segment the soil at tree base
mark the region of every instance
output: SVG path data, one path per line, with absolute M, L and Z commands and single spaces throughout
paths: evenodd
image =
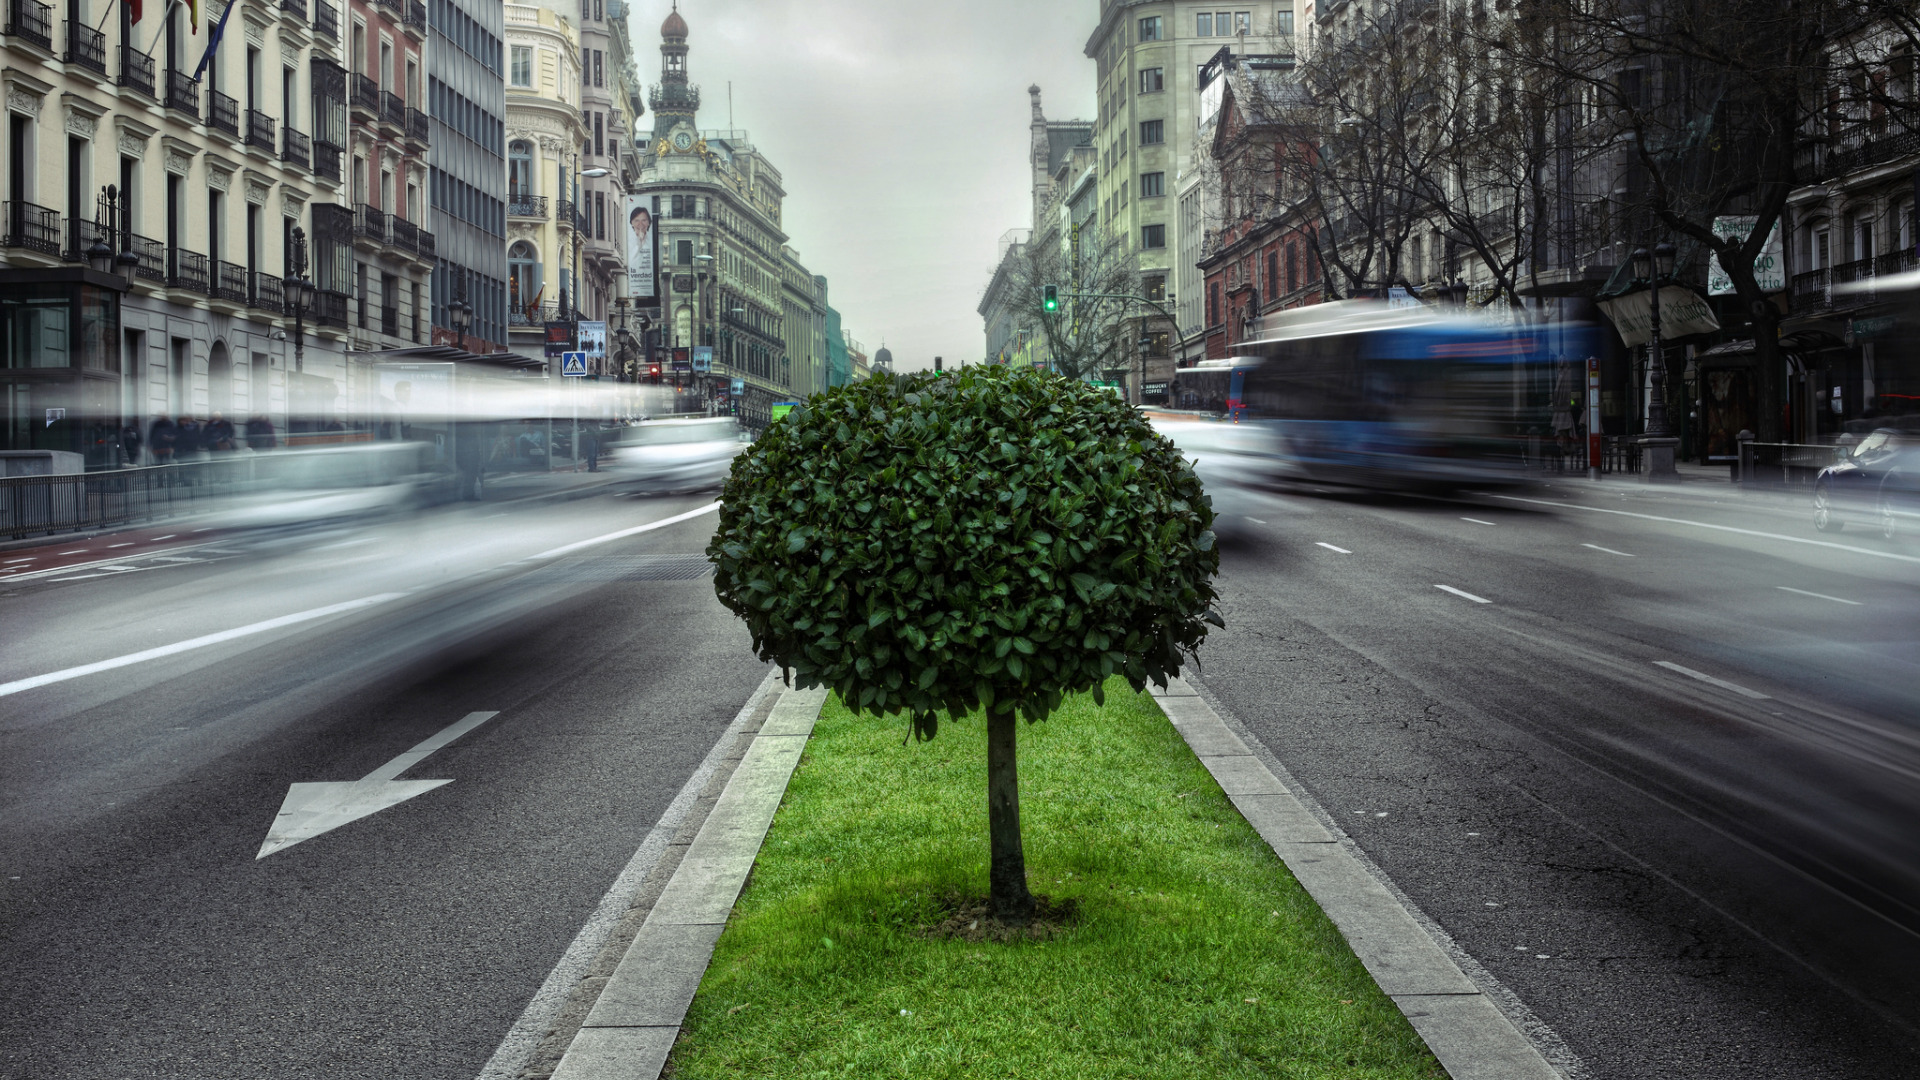
M 1080 904 L 1073 898 L 1057 899 L 1034 893 L 1035 910 L 1031 921 L 1024 925 L 1010 924 L 992 916 L 989 896 L 949 893 L 941 899 L 938 910 L 943 917 L 933 924 L 919 928 L 915 934 L 923 938 L 972 942 L 1042 941 L 1051 939 L 1069 931 L 1077 921 Z

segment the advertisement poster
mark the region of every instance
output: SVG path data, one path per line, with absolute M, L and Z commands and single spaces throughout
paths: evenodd
M 590 359 L 599 360 L 606 357 L 607 324 L 603 321 L 584 321 L 579 322 L 578 335 L 578 351 L 586 352 Z
M 698 374 L 710 373 L 712 365 L 713 350 L 712 346 L 695 346 L 692 350 L 692 370 Z
M 563 352 L 574 351 L 574 324 L 567 322 L 547 322 L 545 326 L 545 356 L 550 359 L 558 358 Z
M 655 296 L 655 254 L 658 242 L 650 207 L 652 197 L 643 195 L 629 195 L 626 206 L 627 269 L 628 297 L 640 300 L 652 300 Z
M 676 372 L 685 372 L 691 370 L 691 362 L 689 358 L 689 349 L 684 347 L 677 347 L 672 349 L 672 370 Z
M 1763 291 L 1776 292 L 1786 289 L 1785 267 L 1777 220 L 1762 249 L 1753 262 L 1756 282 Z M 1757 217 L 1749 215 L 1731 215 L 1716 217 L 1713 227 L 1715 235 L 1724 240 L 1746 241 L 1757 225 Z M 1730 276 L 1722 267 L 1717 252 L 1710 256 L 1708 279 L 1708 295 L 1730 295 L 1737 292 Z

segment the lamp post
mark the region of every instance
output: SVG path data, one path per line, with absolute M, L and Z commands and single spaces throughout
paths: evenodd
M 295 372 L 302 372 L 304 356 L 304 316 L 313 297 L 313 284 L 306 276 L 308 268 L 307 263 L 306 237 L 303 229 L 296 226 L 292 231 L 293 248 L 289 254 L 288 267 L 291 273 L 284 284 L 284 297 L 294 316 Z
M 692 257 L 696 268 L 697 292 L 701 305 L 700 322 L 703 327 L 709 328 L 710 348 L 716 348 L 719 334 L 717 311 L 714 298 L 709 291 L 708 280 L 711 275 L 714 279 L 712 289 L 717 292 L 719 284 L 717 276 L 713 271 L 714 255 L 703 253 Z M 710 354 L 704 398 L 711 414 L 714 404 L 713 398 L 714 362 Z M 696 333 L 696 341 L 689 342 L 689 355 L 691 360 L 692 350 L 698 346 Z
M 466 297 L 466 284 L 464 272 L 461 272 L 456 280 L 456 294 L 454 300 L 448 305 L 448 323 L 456 334 L 458 348 L 465 350 L 464 337 L 471 324 L 472 308 Z
M 124 285 L 130 285 L 137 271 L 138 257 L 131 249 L 131 237 L 129 231 L 121 228 L 121 207 L 120 193 L 114 184 L 105 186 L 98 200 L 95 240 L 84 255 L 90 268 L 102 273 L 118 273 Z
M 1647 429 L 1642 439 L 1645 478 L 1651 482 L 1678 479 L 1674 459 L 1679 440 L 1671 435 L 1665 398 L 1666 382 L 1661 331 L 1660 290 L 1672 278 L 1676 259 L 1676 246 L 1665 242 L 1655 245 L 1651 253 L 1644 246 L 1635 250 L 1632 257 L 1636 277 L 1648 281 L 1650 294 L 1650 338 L 1648 344 L 1648 360 L 1651 386 L 1647 417 Z

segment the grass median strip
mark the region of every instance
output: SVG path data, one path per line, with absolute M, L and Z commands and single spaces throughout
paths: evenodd
M 1103 708 L 1076 697 L 1046 721 L 1019 730 L 1022 809 L 1030 883 L 1062 925 L 1025 940 L 991 942 L 969 932 L 969 905 L 984 900 L 987 873 L 984 720 L 943 723 L 935 741 L 901 745 L 907 724 L 855 717 L 830 698 L 687 1017 L 667 1072 L 673 1077 L 1155 1077 L 1439 1078 L 1446 1075 L 1391 1001 L 1381 993 L 1341 936 L 1232 805 L 1150 698 L 1115 682 Z

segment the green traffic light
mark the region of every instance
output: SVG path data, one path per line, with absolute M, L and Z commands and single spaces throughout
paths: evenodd
M 1053 285 L 1044 285 L 1043 290 L 1043 309 L 1048 312 L 1057 312 L 1059 307 L 1057 287 Z

